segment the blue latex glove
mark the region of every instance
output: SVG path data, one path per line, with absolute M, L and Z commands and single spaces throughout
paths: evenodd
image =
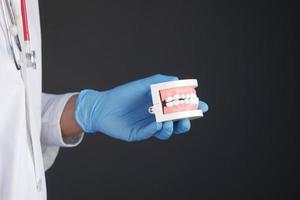
M 152 101 L 150 89 L 150 85 L 152 84 L 169 81 L 178 80 L 178 78 L 173 76 L 155 75 L 150 77 L 125 84 L 106 91 L 84 90 L 80 92 L 76 103 L 75 114 L 76 120 L 82 129 L 87 133 L 101 132 L 115 138 L 127 141 L 140 141 L 154 136 L 160 139 L 167 139 L 174 133 L 178 134 L 188 132 L 191 126 L 190 120 L 186 119 L 175 122 L 170 121 L 161 123 L 157 123 L 154 116 L 148 113 L 148 108 L 152 105 Z M 203 112 L 207 111 L 209 106 L 200 100 L 199 105 Z

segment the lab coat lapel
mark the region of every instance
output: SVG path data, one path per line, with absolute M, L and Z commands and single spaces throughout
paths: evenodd
M 45 170 L 40 169 L 42 161 L 40 158 L 42 158 L 41 152 L 40 139 L 40 109 L 41 100 L 39 97 L 41 93 L 41 89 L 38 83 L 40 76 L 41 71 L 40 70 L 41 66 L 40 57 L 40 47 L 34 45 L 34 47 L 39 48 L 36 55 L 39 59 L 37 65 L 38 70 L 28 68 L 22 60 L 25 60 L 25 51 L 22 51 L 21 58 L 21 73 L 25 88 L 26 96 L 26 107 L 27 127 L 30 138 L 32 150 L 35 169 L 36 181 L 42 176 L 39 174 Z M 11 0 L 13 5 L 16 18 L 19 36 L 22 49 L 25 49 L 25 45 L 23 37 L 23 28 L 21 14 L 21 7 L 20 0 Z M 31 4 L 35 4 L 36 2 L 27 1 L 27 10 L 29 25 L 37 25 L 32 23 L 32 17 L 30 16 L 31 8 Z M 31 35 L 31 42 L 35 44 L 39 42 L 32 42 L 32 41 L 40 39 L 34 36 L 38 35 L 35 30 L 35 34 Z M 29 27 L 30 34 L 32 34 L 35 27 Z

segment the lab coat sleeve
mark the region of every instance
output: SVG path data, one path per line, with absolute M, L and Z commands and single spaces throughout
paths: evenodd
M 71 96 L 75 95 L 77 93 L 70 93 L 59 95 L 50 94 L 42 93 L 42 120 L 41 141 L 43 156 L 45 170 L 49 169 L 54 162 L 59 150 L 59 147 L 73 147 L 78 145 L 82 140 L 84 134 L 82 133 L 78 135 L 70 137 L 62 137 L 61 129 L 60 124 L 60 119 L 65 106 Z

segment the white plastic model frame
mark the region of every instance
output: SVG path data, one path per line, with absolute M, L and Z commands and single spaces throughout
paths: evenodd
M 196 94 L 195 88 L 198 87 L 198 83 L 196 79 L 183 79 L 185 80 L 170 81 L 151 85 L 151 92 L 153 105 L 149 109 L 149 113 L 154 114 L 157 122 L 171 121 L 169 120 L 175 121 L 186 118 L 193 119 L 198 118 L 203 116 L 203 112 L 198 107 L 199 100 Z M 165 112 L 169 109 L 173 109 L 172 112 Z M 170 97 L 166 98 L 166 94 L 169 94 Z M 187 91 L 185 95 L 183 91 Z M 177 109 L 178 110 L 174 112 L 174 109 Z M 190 90 L 193 93 L 189 93 Z M 175 106 L 172 108 L 173 104 Z M 161 96 L 165 96 L 164 98 Z

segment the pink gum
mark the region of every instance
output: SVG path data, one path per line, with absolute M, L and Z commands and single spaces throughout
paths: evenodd
M 187 87 L 179 87 L 168 89 L 160 90 L 161 101 L 163 101 L 167 99 L 168 97 L 172 96 L 172 97 L 176 95 L 177 94 L 183 94 L 196 93 L 195 86 L 189 86 Z

